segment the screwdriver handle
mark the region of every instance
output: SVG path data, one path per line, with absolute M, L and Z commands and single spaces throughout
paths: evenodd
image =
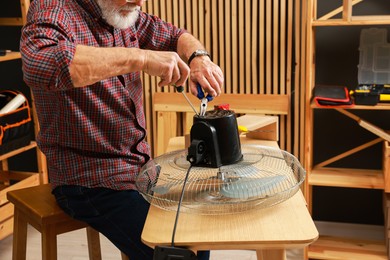
M 180 93 L 184 91 L 184 87 L 182 86 L 175 86 L 176 91 Z

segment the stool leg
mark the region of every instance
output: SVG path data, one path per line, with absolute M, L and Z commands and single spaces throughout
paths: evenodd
M 88 226 L 86 229 L 87 234 L 88 246 L 89 256 L 90 260 L 100 260 L 102 259 L 101 252 L 100 241 L 99 232 Z
M 42 246 L 42 260 L 56 260 L 57 258 L 57 236 L 55 228 L 55 225 L 44 225 L 43 224 L 41 233 L 42 235 Z
M 27 233 L 27 221 L 21 216 L 23 215 L 15 206 L 14 215 L 14 221 L 13 240 L 13 244 L 12 259 L 15 260 L 25 260 L 26 258 Z

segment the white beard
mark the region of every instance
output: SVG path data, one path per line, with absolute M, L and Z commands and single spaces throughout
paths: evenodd
M 139 6 L 131 5 L 126 5 L 122 7 L 118 8 L 111 6 L 113 5 L 107 2 L 109 1 L 103 0 L 96 0 L 96 1 L 100 7 L 103 15 L 103 19 L 109 24 L 114 27 L 120 29 L 126 29 L 130 27 L 135 24 L 139 16 L 139 12 L 140 8 Z M 130 11 L 127 15 L 123 15 L 119 12 L 123 10 L 128 11 Z

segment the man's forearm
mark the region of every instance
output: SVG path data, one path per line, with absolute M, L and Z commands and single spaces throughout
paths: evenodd
M 124 48 L 120 47 L 108 48 L 94 47 L 81 45 L 77 45 L 74 58 L 69 68 L 72 80 L 75 87 L 80 87 L 92 84 L 104 79 L 115 76 L 135 71 L 141 71 L 144 65 L 144 54 L 142 50 L 135 48 Z
M 190 57 L 193 52 L 199 49 L 205 49 L 205 48 L 202 43 L 189 33 L 185 33 L 180 36 L 178 43 L 177 51 L 180 56 L 184 61 L 188 62 L 189 57 Z

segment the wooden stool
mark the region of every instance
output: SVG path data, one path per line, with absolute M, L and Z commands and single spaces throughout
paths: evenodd
M 51 188 L 49 184 L 40 185 L 7 192 L 7 197 L 10 202 L 14 204 L 14 226 L 13 249 L 13 260 L 26 260 L 27 224 L 31 225 L 41 233 L 42 249 L 42 260 L 53 260 L 57 259 L 57 235 L 60 234 L 84 228 L 87 230 L 88 247 L 90 259 L 97 260 L 101 260 L 101 254 L 99 232 L 93 229 L 83 222 L 73 219 L 69 216 L 58 206 L 54 197 L 51 192 Z M 122 254 L 122 260 L 128 258 Z

